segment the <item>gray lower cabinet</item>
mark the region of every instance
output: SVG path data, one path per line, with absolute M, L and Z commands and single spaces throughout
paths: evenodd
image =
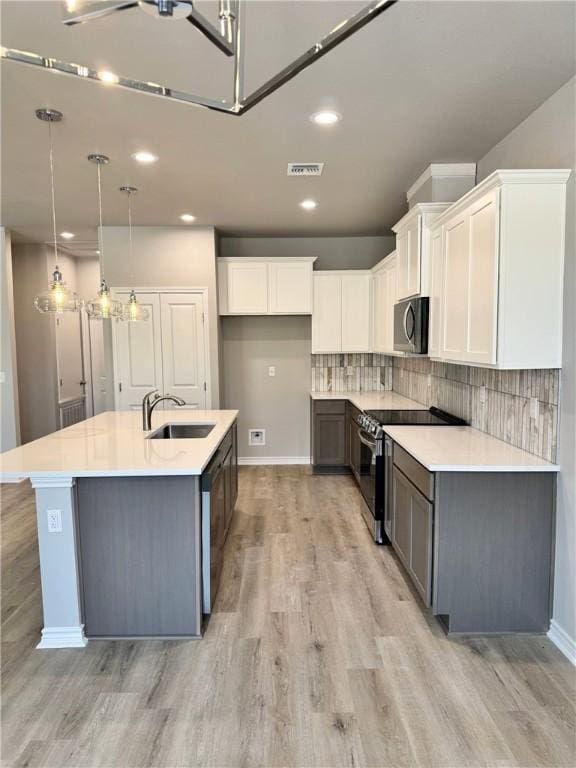
M 331 401 L 311 400 L 312 448 L 312 461 L 315 472 L 323 473 L 348 471 L 348 453 L 347 404 L 345 400 Z
M 347 421 L 349 448 L 349 457 L 348 462 L 352 473 L 358 482 L 360 477 L 361 443 L 358 434 L 358 426 L 356 422 L 357 417 L 360 415 L 361 411 L 350 403 L 348 409 L 348 417 Z
M 79 478 L 77 482 L 79 545 L 85 631 L 88 637 L 199 636 L 201 629 L 201 594 L 199 552 L 200 521 L 198 477 L 107 477 L 103 478 Z
M 394 443 L 392 479 L 392 546 L 424 603 L 450 633 L 540 633 L 548 631 L 550 625 L 552 556 L 554 537 L 555 476 L 551 473 L 507 472 L 430 472 L 398 445 Z
M 426 606 L 431 606 L 432 537 L 433 506 L 395 465 L 393 472 L 393 487 L 394 503 L 392 532 L 393 531 L 392 543 L 398 555 L 408 572 L 417 590 Z

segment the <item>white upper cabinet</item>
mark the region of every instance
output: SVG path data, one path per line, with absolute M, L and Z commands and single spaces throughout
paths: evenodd
M 282 259 L 264 258 L 252 259 L 240 257 L 218 258 L 219 310 L 220 315 L 312 314 L 312 269 L 315 258 L 306 258 L 298 257 Z
M 314 273 L 314 309 L 312 317 L 312 353 L 365 352 L 371 351 L 371 305 L 372 281 L 370 272 L 362 270 L 326 271 Z
M 559 368 L 562 363 L 562 304 L 565 225 L 566 185 L 570 170 L 515 170 L 495 172 L 448 209 L 435 222 L 431 240 L 430 356 L 443 360 L 508 369 L 523 368 Z
M 384 354 L 394 352 L 393 341 L 394 305 L 396 301 L 396 252 L 393 252 L 373 268 L 373 328 L 374 352 Z
M 431 226 L 435 219 L 450 205 L 442 203 L 421 203 L 416 205 L 392 228 L 396 235 L 396 297 L 398 301 L 414 296 L 423 295 L 428 297 L 430 290 L 430 266 Z
M 287 261 L 270 262 L 268 267 L 269 273 L 269 311 L 274 314 L 312 314 L 313 296 L 312 276 L 313 264 L 311 260 L 304 261 L 286 260 Z

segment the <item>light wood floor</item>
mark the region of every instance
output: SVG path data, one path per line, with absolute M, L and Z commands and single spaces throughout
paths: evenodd
M 237 511 L 227 546 L 226 567 L 215 613 L 202 641 L 93 642 L 84 650 L 35 651 L 41 617 L 33 496 L 27 485 L 2 487 L 3 766 L 100 766 L 124 768 L 140 766 L 329 766 L 488 766 L 575 766 L 575 670 L 546 638 L 510 637 L 448 640 L 433 619 L 422 610 L 389 549 L 373 545 L 359 513 L 360 497 L 350 477 L 313 477 L 307 468 L 243 468 Z

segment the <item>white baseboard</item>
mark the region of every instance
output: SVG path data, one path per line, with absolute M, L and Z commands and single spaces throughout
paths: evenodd
M 547 636 L 571 662 L 576 666 L 576 641 L 569 636 L 553 619 L 551 623 L 550 629 Z
M 89 643 L 84 634 L 84 628 L 81 624 L 80 626 L 64 627 L 53 627 L 43 628 L 41 633 L 42 637 L 40 643 L 35 647 L 38 649 L 74 648 L 84 647 Z
M 238 464 L 242 466 L 283 465 L 308 465 L 311 463 L 310 456 L 298 457 L 288 456 L 290 457 L 238 457 Z

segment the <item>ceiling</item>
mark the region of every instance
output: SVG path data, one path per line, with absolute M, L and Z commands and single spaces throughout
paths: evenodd
M 8 62 L 2 63 L 2 221 L 20 240 L 43 241 L 51 236 L 46 126 L 35 119 L 34 108 L 48 106 L 64 111 L 64 120 L 55 130 L 58 229 L 76 233 L 75 242 L 95 240 L 97 214 L 95 169 L 85 158 L 91 152 L 104 152 L 112 159 L 103 172 L 105 225 L 126 223 L 126 202 L 117 189 L 124 184 L 136 185 L 140 191 L 134 202 L 134 224 L 184 226 L 178 215 L 193 212 L 198 226 L 213 225 L 227 234 L 298 235 L 385 234 L 406 209 L 405 191 L 430 162 L 476 161 L 575 73 L 575 4 L 571 2 L 439 2 L 402 0 L 299 76 L 240 118 Z M 60 19 L 60 4 L 51 0 L 10 2 L 2 1 L 2 44 L 220 98 L 230 96 L 231 64 L 186 22 L 163 22 L 136 10 L 66 29 Z M 251 90 L 364 3 L 326 0 L 247 0 L 246 79 Z M 287 162 L 325 162 L 321 178 L 287 178 Z M 332 128 L 320 128 L 309 121 L 310 114 L 325 107 L 338 110 L 344 119 Z M 159 163 L 145 167 L 137 165 L 129 155 L 143 147 L 159 155 Z M 319 208 L 309 213 L 297 205 L 305 196 L 317 199 Z M 215 3 L 205 2 L 197 6 L 214 17 Z

